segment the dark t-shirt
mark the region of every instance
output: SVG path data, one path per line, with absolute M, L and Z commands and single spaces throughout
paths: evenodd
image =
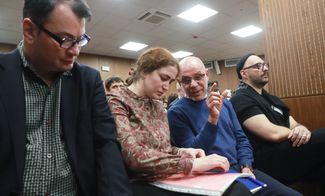
M 277 97 L 270 94 L 263 90 L 261 95 L 255 91 L 252 87 L 247 85 L 239 89 L 236 92 L 230 100 L 232 103 L 240 123 L 248 137 L 254 149 L 254 151 L 257 155 L 270 150 L 275 150 L 277 147 L 276 143 L 271 142 L 263 139 L 247 130 L 243 125 L 244 121 L 253 116 L 260 114 L 264 114 L 269 120 L 271 122 L 277 125 L 289 127 L 289 108 Z

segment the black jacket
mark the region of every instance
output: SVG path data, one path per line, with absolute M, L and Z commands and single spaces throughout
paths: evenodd
M 63 138 L 66 144 L 69 161 L 76 178 L 79 190 L 79 195 L 85 195 L 89 196 L 98 195 L 112 195 L 120 196 L 129 194 L 128 180 L 116 138 L 116 129 L 114 121 L 109 110 L 99 72 L 86 66 L 75 63 L 72 71 L 72 76 L 62 76 L 61 109 L 61 121 Z M 0 54 L 0 195 L 19 195 L 23 188 L 23 177 L 26 153 L 25 99 L 22 77 L 23 65 L 17 49 L 10 53 L 4 54 Z

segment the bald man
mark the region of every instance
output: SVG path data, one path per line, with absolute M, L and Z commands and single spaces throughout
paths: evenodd
M 325 130 L 324 128 L 311 132 L 304 126 L 296 121 L 290 114 L 290 109 L 277 97 L 270 94 L 263 89 L 269 80 L 269 65 L 256 55 L 251 53 L 243 56 L 237 66 L 237 72 L 238 78 L 242 80 L 241 86 L 232 97 L 231 101 L 237 114 L 238 118 L 254 149 L 254 166 L 266 172 L 285 184 L 291 184 L 300 181 L 305 181 L 310 179 L 324 182 L 325 172 Z
M 217 87 L 214 83 L 209 91 L 208 88 L 208 71 L 204 66 L 203 62 L 197 57 L 186 57 L 180 63 L 180 79 L 179 81 L 186 95 L 168 109 L 168 118 L 172 136 L 176 146 L 181 147 L 185 147 L 200 148 L 204 150 L 206 154 L 218 154 L 227 158 L 231 166 L 230 170 L 245 173 L 252 173 L 260 180 L 268 184 L 268 186 L 259 191 L 257 195 L 301 195 L 301 194 L 284 185 L 261 171 L 252 169 L 253 158 L 253 154 L 251 146 L 239 123 L 231 103 L 226 98 L 228 93 L 226 90 L 221 94 L 213 90 Z

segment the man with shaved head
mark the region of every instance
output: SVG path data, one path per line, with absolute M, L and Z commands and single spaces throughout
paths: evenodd
M 226 99 L 227 91 L 225 91 L 221 94 L 214 91 L 216 84 L 213 84 L 210 90 L 208 90 L 208 71 L 201 60 L 196 57 L 186 57 L 180 63 L 180 77 L 179 82 L 184 90 L 185 96 L 175 103 L 168 111 L 168 118 L 172 136 L 176 146 L 185 147 L 200 148 L 204 150 L 206 154 L 218 154 L 227 158 L 230 165 L 230 170 L 245 173 L 252 173 L 260 180 L 269 185 L 258 192 L 259 195 L 299 195 L 301 194 L 284 185 L 261 171 L 252 169 L 253 157 L 252 149 L 250 144 L 239 123 L 231 103 Z
M 263 61 L 260 57 L 254 54 L 246 54 L 237 65 L 237 72 L 238 76 L 242 81 L 241 86 L 236 92 L 231 101 L 237 114 L 238 118 L 254 149 L 254 166 L 268 173 L 280 181 L 286 184 L 291 184 L 295 182 L 311 178 L 324 181 L 325 167 L 325 130 L 324 128 L 311 132 L 304 126 L 296 121 L 290 114 L 290 110 L 279 98 L 268 93 L 262 88 L 269 82 L 269 65 Z

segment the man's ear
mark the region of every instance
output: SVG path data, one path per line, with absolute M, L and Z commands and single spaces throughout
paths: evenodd
M 242 77 L 242 79 L 246 79 L 248 76 L 245 70 L 240 70 L 240 73 Z
M 207 69 L 205 69 L 206 75 L 208 78 L 209 74 L 209 70 Z
M 34 40 L 38 33 L 38 30 L 36 26 L 31 20 L 30 18 L 24 18 L 22 22 L 23 37 L 24 37 L 25 42 L 27 42 L 27 43 L 31 44 L 35 41 Z

